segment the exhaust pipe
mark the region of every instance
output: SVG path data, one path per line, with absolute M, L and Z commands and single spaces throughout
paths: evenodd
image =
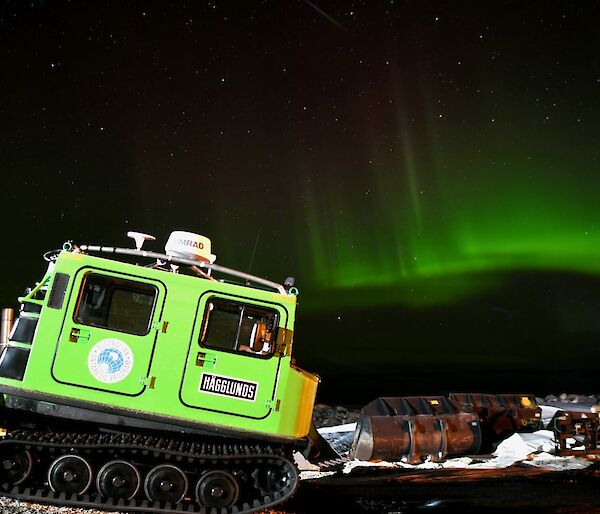
M 0 323 L 0 345 L 7 345 L 8 343 L 14 320 L 14 308 L 3 308 L 1 312 Z

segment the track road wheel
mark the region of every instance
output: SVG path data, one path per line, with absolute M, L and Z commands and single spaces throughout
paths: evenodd
M 81 495 L 87 491 L 92 481 L 92 470 L 88 462 L 82 457 L 75 455 L 64 455 L 54 460 L 49 467 L 48 476 L 48 481 L 52 490 L 56 492 L 61 492 Z
M 291 478 L 287 472 L 283 469 L 264 469 L 256 470 L 253 474 L 255 485 L 262 490 L 263 494 L 270 494 L 285 488 L 290 483 Z
M 0 482 L 12 485 L 17 485 L 23 482 L 31 473 L 33 462 L 31 455 L 27 450 L 18 449 L 12 454 L 0 457 Z
M 216 470 L 205 473 L 199 480 L 196 486 L 196 499 L 199 504 L 208 508 L 227 508 L 234 504 L 239 498 L 239 484 L 233 475 L 225 471 Z
M 141 477 L 137 469 L 131 463 L 121 460 L 114 460 L 104 465 L 100 470 L 96 479 L 96 486 L 101 495 L 107 498 L 130 500 L 136 495 L 140 487 L 141 481 Z
M 177 503 L 183 499 L 186 493 L 188 486 L 188 481 L 186 475 L 178 467 L 171 465 L 159 465 L 150 470 L 144 482 L 144 490 L 148 499 L 152 501 Z

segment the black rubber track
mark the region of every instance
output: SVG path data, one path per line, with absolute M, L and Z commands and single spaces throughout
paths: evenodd
M 16 487 L 5 483 L 0 484 L 0 494 L 16 499 L 63 506 L 167 514 L 189 513 L 224 514 L 242 514 L 272 507 L 288 499 L 294 492 L 298 484 L 298 471 L 290 458 L 291 452 L 289 447 L 265 443 L 237 444 L 187 439 L 164 438 L 159 436 L 128 433 L 92 433 L 42 432 L 17 430 L 0 439 L 0 454 L 9 455 L 18 448 L 28 450 L 34 457 L 34 468 L 30 477 Z M 70 454 L 78 455 L 91 462 L 95 473 L 99 468 L 99 463 L 116 458 L 132 462 L 143 471 L 160 464 L 172 464 L 183 470 L 189 479 L 190 485 L 184 499 L 176 504 L 153 502 L 144 497 L 143 489 L 131 500 L 102 498 L 93 485 L 84 495 L 71 495 L 52 491 L 48 485 L 46 477 L 50 461 L 57 457 Z M 220 469 L 237 474 L 240 479 L 242 492 L 238 501 L 230 507 L 206 508 L 195 502 L 194 485 L 202 474 L 215 469 Z M 274 476 L 280 480 L 269 480 Z

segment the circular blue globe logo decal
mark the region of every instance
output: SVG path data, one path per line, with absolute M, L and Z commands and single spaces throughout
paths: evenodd
M 101 352 L 97 359 L 97 363 L 104 373 L 114 374 L 121 370 L 124 362 L 122 353 L 118 349 L 114 348 L 108 348 Z
M 93 377 L 101 382 L 106 383 L 115 383 L 120 381 L 127 377 L 132 369 L 134 360 L 132 351 L 127 344 L 120 340 L 116 339 L 104 339 L 96 344 L 90 351 L 88 358 L 88 368 Z

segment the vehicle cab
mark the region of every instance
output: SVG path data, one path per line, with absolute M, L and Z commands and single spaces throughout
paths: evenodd
M 39 413 L 88 418 L 113 416 L 118 423 L 147 427 L 158 422 L 178 430 L 195 430 L 291 441 L 308 435 L 319 377 L 296 367 L 291 357 L 296 304 L 296 289 L 217 265 L 208 238 L 185 232 L 173 232 L 163 254 L 142 250 L 142 245 L 150 236 L 133 232 L 136 248 L 67 245 L 52 256 L 48 273 L 36 287 L 20 300 L 23 307 L 7 343 L 0 352 L 0 388 L 8 408 L 25 408 Z

